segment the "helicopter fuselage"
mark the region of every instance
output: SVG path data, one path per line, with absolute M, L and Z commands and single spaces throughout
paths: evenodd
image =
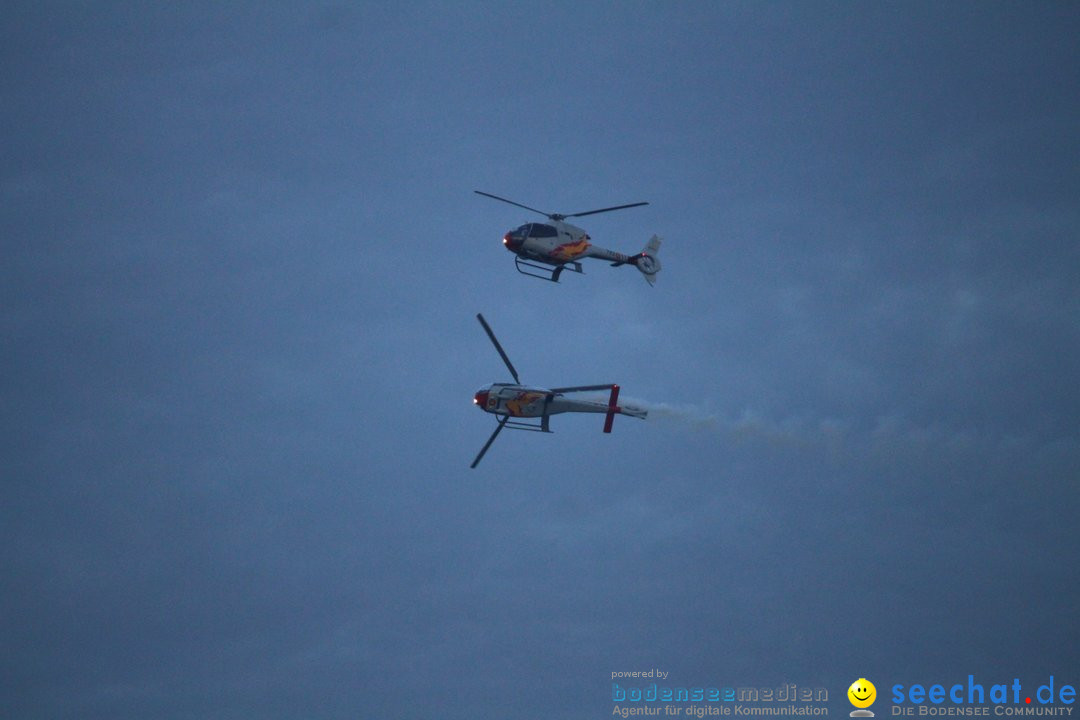
M 546 223 L 527 223 L 509 231 L 503 236 L 503 244 L 510 251 L 521 257 L 531 260 L 553 265 L 560 265 L 573 262 L 585 257 L 594 257 L 622 264 L 632 262 L 632 258 L 624 254 L 591 245 L 589 235 L 581 228 L 559 221 L 551 221 Z
M 557 391 L 531 386 L 496 383 L 476 391 L 474 402 L 480 409 L 492 414 L 520 418 L 531 418 L 571 412 L 607 413 L 610 409 L 607 403 L 600 401 L 578 400 L 568 398 Z
M 601 413 L 606 415 L 603 432 L 610 434 L 615 414 L 623 414 L 642 419 L 646 418 L 648 411 L 638 408 L 618 406 L 619 388 L 618 384 L 611 384 L 548 388 L 522 385 L 517 372 L 482 314 L 477 314 L 477 318 L 514 379 L 514 383 L 494 383 L 478 390 L 473 397 L 474 404 L 486 412 L 498 416 L 498 423 L 488 440 L 477 455 L 470 467 L 475 468 L 503 428 L 549 432 L 549 419 L 551 415 L 570 412 Z M 603 391 L 610 393 L 607 402 L 589 399 L 574 400 L 566 397 L 566 393 L 596 392 Z
M 639 202 L 570 214 L 547 213 L 517 202 L 476 189 L 477 194 L 544 215 L 548 218 L 548 222 L 527 223 L 507 232 L 503 238 L 504 246 L 516 255 L 515 264 L 520 273 L 558 283 L 560 274 L 565 270 L 582 273 L 581 258 L 592 257 L 610 261 L 613 266 L 631 264 L 641 272 L 650 285 L 654 284 L 661 265 L 657 257 L 661 241 L 655 234 L 640 253 L 627 255 L 591 245 L 589 236 L 583 229 L 564 222 L 566 218 L 584 216 L 647 205 L 647 202 Z

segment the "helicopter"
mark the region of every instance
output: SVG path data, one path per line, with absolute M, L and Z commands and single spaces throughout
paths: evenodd
M 661 266 L 657 256 L 662 239 L 654 235 L 639 254 L 629 256 L 589 244 L 590 237 L 584 230 L 563 221 L 567 218 L 579 217 L 617 210 L 647 205 L 646 201 L 569 214 L 549 213 L 476 189 L 477 194 L 545 215 L 551 223 L 527 223 L 507 232 L 502 239 L 505 247 L 516 255 L 515 262 L 517 270 L 523 274 L 558 283 L 560 274 L 566 269 L 583 274 L 580 258 L 591 257 L 612 261 L 611 266 L 633 265 L 642 273 L 649 284 L 654 285 Z
M 603 432 L 610 433 L 616 413 L 646 419 L 647 411 L 618 405 L 619 385 L 612 384 L 566 387 L 548 389 L 522 385 L 517 372 L 482 314 L 477 314 L 477 318 L 514 379 L 514 383 L 495 383 L 476 391 L 473 403 L 486 412 L 499 416 L 497 426 L 472 463 L 469 468 L 476 467 L 503 428 L 515 429 L 550 433 L 549 420 L 551 415 L 569 412 L 602 413 L 606 415 Z M 570 399 L 566 397 L 567 393 L 586 392 L 600 390 L 610 390 L 608 402 Z M 518 418 L 536 418 L 537 422 L 529 422 Z

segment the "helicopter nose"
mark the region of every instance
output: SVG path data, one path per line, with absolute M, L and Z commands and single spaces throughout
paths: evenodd
M 486 409 L 489 393 L 487 390 L 481 390 L 476 393 L 474 397 L 474 404 L 478 405 L 482 409 Z
M 516 236 L 511 232 L 507 232 L 503 238 L 503 244 L 509 250 L 517 252 L 521 245 L 521 236 Z

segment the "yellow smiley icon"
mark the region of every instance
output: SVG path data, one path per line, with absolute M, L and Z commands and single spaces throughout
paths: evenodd
M 848 690 L 848 697 L 853 706 L 857 708 L 866 708 L 872 705 L 876 698 L 876 688 L 872 683 L 864 678 L 860 678 L 851 685 Z

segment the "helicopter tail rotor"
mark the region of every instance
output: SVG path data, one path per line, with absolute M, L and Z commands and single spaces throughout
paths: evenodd
M 641 253 L 635 256 L 631 260 L 633 263 L 644 276 L 646 280 L 650 285 L 654 285 L 656 281 L 656 276 L 661 268 L 661 264 L 657 256 L 661 244 L 661 240 L 658 236 L 654 235 L 647 244 Z

